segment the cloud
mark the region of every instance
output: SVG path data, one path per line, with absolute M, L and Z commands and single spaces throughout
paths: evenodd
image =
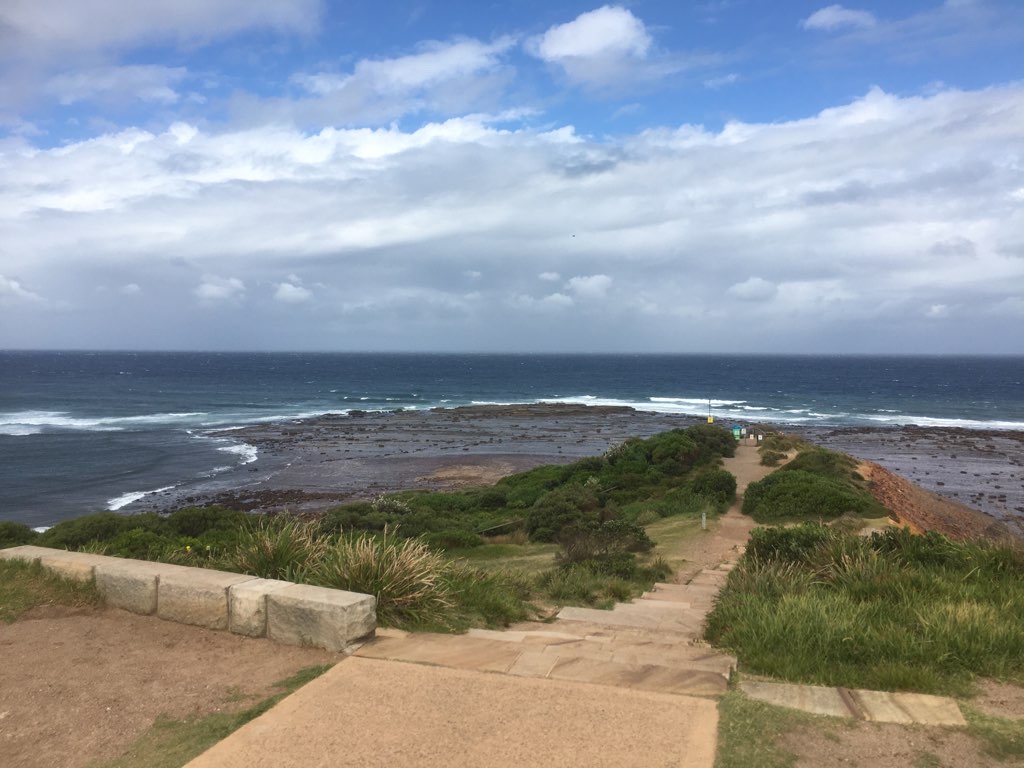
M 67 51 L 122 49 L 150 43 L 203 43 L 254 28 L 277 29 L 290 32 L 309 33 L 319 25 L 321 0 L 204 0 L 200 2 L 182 2 L 178 0 L 148 0 L 144 4 L 133 0 L 50 0 L 46 2 L 24 2 L 6 3 L 0 9 L 0 25 L 10 50 L 33 48 L 35 55 Z
M 704 87 L 713 90 L 721 88 L 735 83 L 739 81 L 739 75 L 736 73 L 730 73 L 725 75 L 707 79 L 706 78 L 703 82 Z
M 680 63 L 664 58 L 651 61 L 653 39 L 643 22 L 622 6 L 606 6 L 583 13 L 572 21 L 551 27 L 544 33 L 527 41 L 525 47 L 530 54 L 560 69 L 571 82 L 590 87 L 605 87 L 619 84 L 626 81 L 663 76 L 682 67 Z
M 535 41 L 535 54 L 546 61 L 557 62 L 568 59 L 587 59 L 630 56 L 640 58 L 646 56 L 653 42 L 643 23 L 628 10 L 619 6 L 606 6 L 581 14 L 573 21 L 551 27 Z
M 299 304 L 308 302 L 312 300 L 313 296 L 312 292 L 308 289 L 302 286 L 292 282 L 285 282 L 277 285 L 274 295 L 275 301 L 286 304 Z
M 208 274 L 203 276 L 202 282 L 194 291 L 195 296 L 204 304 L 214 304 L 224 302 L 232 302 L 240 300 L 244 295 L 246 289 L 243 281 L 235 277 L 225 278 Z
M 141 287 L 136 283 L 129 283 L 122 286 L 119 290 L 120 294 L 128 296 L 137 295 L 141 292 Z
M 609 276 L 602 274 L 587 276 L 579 276 L 571 278 L 567 283 L 567 287 L 576 298 L 594 299 L 604 298 L 611 286 L 613 281 Z
M 150 65 L 133 65 L 129 66 L 115 66 L 69 72 L 51 78 L 45 87 L 44 91 L 63 105 L 100 98 L 108 100 L 134 99 L 166 105 L 177 103 L 180 97 L 174 86 L 185 78 L 187 71 L 184 67 L 169 67 Z
M 929 307 L 940 302 L 955 309 L 959 328 L 984 331 L 981 321 L 997 324 L 994 306 L 1011 313 L 1024 290 L 1019 161 L 1020 125 L 1024 125 L 1024 84 L 972 91 L 947 89 L 924 96 L 897 96 L 880 90 L 798 119 L 705 126 L 679 125 L 593 138 L 557 123 L 535 128 L 529 121 L 498 123 L 484 114 L 428 123 L 418 128 L 327 128 L 311 132 L 280 125 L 216 131 L 201 123 L 116 131 L 52 148 L 31 146 L 28 139 L 6 139 L 0 186 L 0 237 L 5 275 L 18 275 L 19 286 L 44 286 L 47 298 L 88 305 L 80 285 L 122 285 L 147 276 L 147 308 L 181 329 L 177 345 L 204 345 L 201 325 L 184 310 L 198 298 L 236 319 L 237 343 L 363 348 L 435 348 L 439 343 L 497 349 L 514 339 L 561 349 L 643 341 L 647 348 L 679 348 L 667 328 L 682 315 L 696 342 L 738 349 L 804 349 L 811 317 L 818 349 L 862 349 L 866 337 L 889 349 L 915 346 L 899 334 L 922 323 Z M 267 286 L 267 299 L 284 283 L 316 293 L 317 323 L 303 326 L 304 312 L 286 313 L 247 298 L 246 286 Z M 20 305 L 7 284 L 1 326 L 23 328 L 21 344 L 58 345 L 77 331 L 70 322 L 59 337 L 18 315 Z M 1007 329 L 994 335 L 1005 350 L 1019 349 L 1019 340 Z M 464 273 L 480 271 L 467 298 Z M 544 311 L 561 313 L 553 326 Z
M 873 14 L 867 11 L 848 9 L 840 5 L 834 4 L 820 9 L 804 20 L 801 25 L 805 29 L 829 31 L 846 28 L 871 28 L 877 24 L 877 20 Z
M 12 278 L 8 278 L 0 273 L 0 304 L 11 302 L 20 302 L 30 304 L 45 304 L 46 300 L 41 296 L 23 287 L 21 283 L 17 280 Z
M 945 304 L 938 303 L 930 306 L 925 312 L 925 316 L 930 319 L 944 319 L 950 317 L 951 308 Z
M 759 277 L 752 277 L 743 282 L 734 284 L 728 288 L 727 294 L 744 301 L 761 301 L 772 298 L 777 293 L 777 288 L 775 284 Z

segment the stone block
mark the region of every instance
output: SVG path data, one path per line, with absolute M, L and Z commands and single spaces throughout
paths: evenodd
M 62 550 L 49 550 L 39 559 L 42 566 L 55 574 L 67 579 L 84 582 L 94 581 L 94 566 L 116 559 L 100 555 Z
M 181 567 L 167 564 L 116 558 L 110 558 L 109 561 L 96 565 L 94 569 L 95 582 L 98 590 L 108 606 L 114 607 L 145 615 L 154 614 L 157 609 L 158 584 L 161 575 L 177 570 L 185 570 Z
M 156 613 L 159 618 L 180 623 L 221 630 L 228 628 L 228 592 L 230 587 L 254 580 L 253 576 L 199 568 L 188 567 L 159 574 Z
M 374 597 L 340 590 L 297 584 L 267 594 L 267 636 L 275 641 L 293 645 L 309 645 L 333 651 L 342 651 L 355 642 L 372 635 L 376 625 L 376 602 Z
M 30 562 L 38 562 L 43 555 L 52 553 L 57 550 L 30 545 L 23 545 L 15 547 L 0 549 L 0 559 L 6 560 Z
M 229 630 L 234 633 L 254 637 L 264 637 L 267 633 L 267 595 L 293 585 L 292 582 L 268 579 L 255 578 L 248 581 L 230 586 L 228 591 L 229 613 Z

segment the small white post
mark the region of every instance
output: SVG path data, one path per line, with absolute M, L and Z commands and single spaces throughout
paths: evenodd
M 701 529 L 706 531 L 707 525 L 707 517 L 706 510 L 702 510 L 701 515 Z

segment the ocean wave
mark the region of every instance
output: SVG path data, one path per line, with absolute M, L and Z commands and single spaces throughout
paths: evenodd
M 147 496 L 172 490 L 177 486 L 171 485 L 148 491 L 138 491 L 128 492 L 112 499 L 109 499 L 107 503 L 107 509 L 111 511 L 116 511 Z
M 967 429 L 1012 430 L 1024 430 L 1024 421 L 990 420 L 992 421 L 971 419 L 953 418 L 944 418 L 908 415 L 891 416 L 870 415 L 862 417 L 869 421 L 896 426 L 911 426 L 957 428 Z
M 257 461 L 258 457 L 258 449 L 254 446 L 244 443 L 237 443 L 218 448 L 217 451 L 238 455 L 242 459 L 239 465 L 245 465 Z
M 0 413 L 0 433 L 20 436 L 40 433 L 45 430 L 98 431 L 123 431 L 135 426 L 169 425 L 181 423 L 190 423 L 208 414 L 199 412 L 145 414 L 133 416 L 84 418 L 72 416 L 67 411 L 20 411 Z

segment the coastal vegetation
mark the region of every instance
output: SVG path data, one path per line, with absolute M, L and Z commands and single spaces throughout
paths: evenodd
M 100 597 L 92 584 L 67 580 L 51 573 L 36 563 L 0 560 L 0 623 L 11 623 L 32 608 L 55 605 L 82 607 L 100 605 Z
M 680 516 L 693 520 L 723 512 L 736 499 L 736 479 L 720 467 L 720 458 L 733 455 L 736 443 L 728 431 L 707 424 L 624 442 L 604 454 L 565 465 L 548 465 L 504 478 L 493 486 L 446 492 L 403 492 L 338 506 L 319 517 L 257 516 L 219 507 L 184 508 L 167 515 L 151 513 L 130 516 L 102 513 L 64 521 L 39 535 L 22 525 L 0 529 L 4 546 L 24 543 L 215 568 L 352 590 L 377 595 L 380 622 L 403 627 L 458 630 L 475 625 L 504 625 L 543 612 L 546 603 L 600 605 L 631 598 L 672 573 L 672 565 L 655 553 L 656 543 L 646 529 L 663 520 Z M 529 558 L 531 567 L 486 567 Z
M 968 694 L 976 676 L 1024 681 L 1024 657 L 1020 652 L 1024 631 L 1024 552 L 1011 546 L 972 541 L 955 541 L 935 533 L 916 535 L 895 527 L 864 538 L 813 522 L 790 528 L 755 528 L 744 558 L 731 575 L 708 619 L 707 636 L 713 644 L 736 651 L 744 670 L 792 681 L 873 689 Z

